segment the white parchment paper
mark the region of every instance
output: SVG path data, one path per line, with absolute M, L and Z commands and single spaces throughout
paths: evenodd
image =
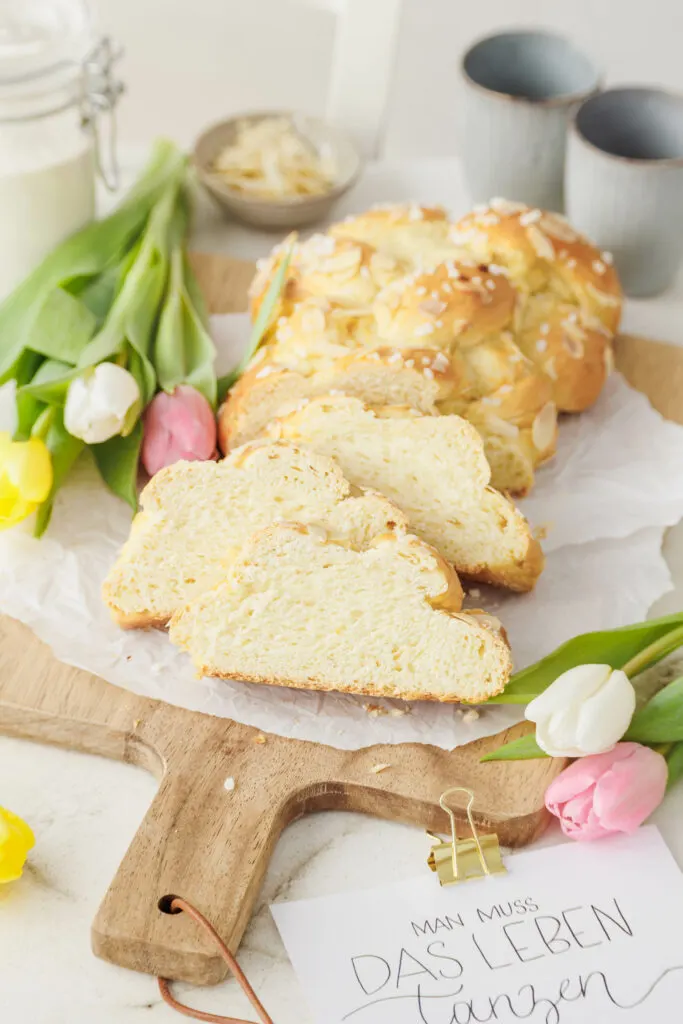
M 368 698 L 320 693 L 196 678 L 187 656 L 174 649 L 163 632 L 119 631 L 100 600 L 100 586 L 130 528 L 130 510 L 103 488 L 91 460 L 84 458 L 59 494 L 48 535 L 37 542 L 24 527 L 0 534 L 0 610 L 28 624 L 61 660 L 88 670 L 136 693 L 256 726 L 262 730 L 352 749 L 375 743 L 426 742 L 449 748 L 498 731 L 522 717 L 520 708 L 493 707 L 474 714 L 450 705 L 380 701 L 384 714 L 367 713 Z M 531 522 L 547 527 L 547 567 L 532 595 L 510 595 L 485 587 L 473 588 L 467 603 L 489 610 L 505 622 L 517 668 L 522 668 L 577 633 L 622 625 L 644 618 L 650 605 L 672 585 L 661 551 L 663 528 L 683 517 L 683 429 L 665 421 L 616 374 L 592 411 L 564 422 L 557 459 L 539 472 L 537 488 L 523 506 Z M 231 364 L 244 341 L 243 317 L 215 317 L 214 329 L 221 348 L 221 369 Z M 0 395 L 0 428 L 9 424 L 10 394 Z

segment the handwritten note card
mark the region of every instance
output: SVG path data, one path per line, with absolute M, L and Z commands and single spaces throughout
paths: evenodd
M 611 839 L 593 844 L 571 844 L 507 857 L 508 874 L 441 889 L 431 873 L 385 888 L 272 906 L 272 912 L 318 1024 L 478 1024 L 524 1020 L 536 1024 L 664 1024 L 683 1019 L 683 877 L 657 830 L 649 826 L 633 837 Z

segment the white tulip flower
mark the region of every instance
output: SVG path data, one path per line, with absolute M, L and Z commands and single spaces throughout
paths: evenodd
M 541 694 L 528 704 L 525 717 L 536 724 L 536 739 L 539 747 L 553 757 L 578 757 L 605 752 L 612 749 L 622 738 L 629 726 L 636 706 L 635 690 L 627 675 L 622 670 L 613 670 L 609 665 L 587 664 L 572 668 L 562 674 Z
M 65 427 L 70 434 L 90 444 L 101 443 L 124 432 L 131 422 L 131 418 L 141 406 L 141 394 L 136 380 L 130 372 L 114 363 L 103 362 L 72 381 L 68 389 L 64 412 Z

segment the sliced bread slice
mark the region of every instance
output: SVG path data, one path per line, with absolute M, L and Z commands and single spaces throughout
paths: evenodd
M 505 639 L 490 616 L 459 612 L 459 586 L 453 590 L 455 574 L 435 550 L 411 534 L 393 531 L 361 550 L 334 541 L 300 524 L 278 524 L 256 534 L 247 541 L 218 586 L 196 598 L 171 618 L 170 639 L 190 654 L 200 674 L 301 688 L 350 692 L 377 696 L 452 702 L 480 702 L 502 691 L 511 672 L 511 655 Z
M 391 406 L 369 407 L 355 397 L 331 395 L 313 398 L 295 411 L 271 423 L 265 435 L 305 446 L 335 459 L 351 483 L 376 488 L 405 511 L 412 531 L 434 546 L 463 574 L 473 579 L 519 591 L 531 590 L 544 566 L 543 554 L 523 515 L 504 495 L 488 486 L 491 474 L 479 432 L 468 422 L 457 415 L 425 416 L 412 408 Z
M 381 495 L 353 488 L 333 461 L 312 451 L 304 451 L 288 443 L 258 443 L 237 449 L 221 462 L 180 462 L 159 472 L 142 492 L 140 513 L 135 517 L 129 537 L 104 584 L 103 597 L 120 625 L 133 628 L 164 625 L 177 608 L 224 578 L 228 563 L 247 538 L 255 531 L 283 519 L 316 524 L 340 542 L 363 546 L 379 533 L 405 528 L 406 519 L 402 512 Z

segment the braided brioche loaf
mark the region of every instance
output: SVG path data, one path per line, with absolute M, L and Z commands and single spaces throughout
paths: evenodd
M 557 410 L 582 410 L 597 398 L 609 368 L 611 339 L 618 322 L 621 300 L 618 282 L 610 265 L 560 218 L 514 204 L 498 203 L 474 212 L 453 226 L 442 209 L 413 206 L 381 207 L 333 226 L 327 233 L 295 245 L 279 306 L 254 361 L 229 395 L 219 417 L 219 441 L 224 452 L 258 435 L 274 417 L 287 414 L 311 397 L 342 391 L 370 405 L 407 405 L 429 416 L 453 412 L 468 419 L 482 435 L 495 487 L 516 494 L 526 494 L 533 484 L 535 467 L 555 453 Z M 250 291 L 254 316 L 290 243 L 285 242 L 261 263 Z

